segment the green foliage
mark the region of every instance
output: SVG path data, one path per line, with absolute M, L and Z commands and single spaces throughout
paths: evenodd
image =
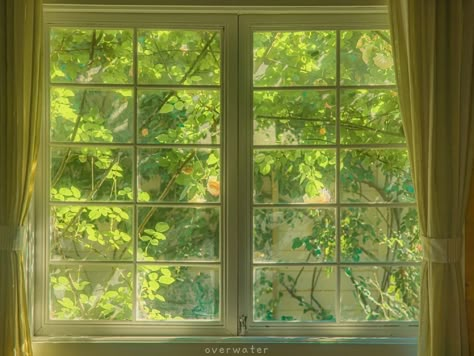
M 215 31 L 137 30 L 135 45 L 133 30 L 52 28 L 50 32 L 50 226 L 50 318 L 64 320 L 132 320 L 135 314 L 138 320 L 216 320 L 220 317 L 221 271 L 212 265 L 221 260 L 221 208 L 208 203 L 222 203 L 222 186 L 221 117 L 221 34 Z M 418 268 L 397 266 L 397 262 L 418 262 L 421 255 L 415 209 L 398 207 L 356 207 L 360 203 L 409 203 L 415 200 L 405 148 L 335 148 L 335 144 L 399 144 L 405 142 L 394 88 L 372 89 L 366 85 L 394 83 L 390 43 L 387 31 L 340 31 L 340 83 L 336 83 L 337 74 L 337 31 L 300 31 L 296 32 L 255 32 L 254 37 L 254 105 L 253 202 L 260 205 L 253 209 L 253 262 L 271 264 L 254 270 L 254 319 L 259 320 L 305 320 L 334 321 L 337 273 L 340 277 L 344 307 L 341 316 L 343 320 L 409 320 L 417 318 Z M 362 262 L 393 264 L 367 271 L 358 266 Z M 347 268 L 305 264 L 346 262 Z M 336 93 L 335 84 L 353 86 Z M 338 211 L 333 205 L 338 199 L 346 205 Z M 137 48 L 136 79 L 133 49 Z M 296 263 L 291 268 L 278 265 L 290 262 Z M 176 143 L 182 148 L 169 148 Z

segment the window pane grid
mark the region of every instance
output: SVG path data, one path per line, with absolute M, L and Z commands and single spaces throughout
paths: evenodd
M 210 197 L 217 197 L 213 203 L 181 196 L 177 201 L 165 201 L 172 185 L 187 184 L 185 178 L 193 174 L 193 168 L 178 163 L 177 170 L 162 191 L 159 200 L 147 202 L 157 182 L 143 190 L 143 170 L 140 166 L 139 155 L 148 149 L 152 155 L 165 153 L 164 160 L 182 149 L 192 152 L 209 149 L 219 153 L 223 151 L 223 142 L 202 143 L 189 141 L 184 143 L 140 142 L 149 134 L 149 130 L 138 127 L 140 110 L 145 106 L 139 100 L 142 93 L 151 94 L 147 100 L 153 100 L 154 90 L 166 94 L 154 114 L 164 115 L 187 114 L 180 117 L 188 121 L 188 114 L 184 97 L 171 97 L 175 91 L 217 90 L 216 110 L 223 99 L 220 54 L 215 61 L 214 69 L 219 72 L 217 85 L 184 83 L 140 83 L 138 79 L 139 51 L 138 44 L 148 38 L 138 38 L 137 29 L 102 30 L 52 28 L 50 38 L 52 45 L 50 92 L 59 91 L 58 96 L 51 101 L 57 108 L 58 123 L 54 122 L 54 128 L 61 132 L 64 121 L 76 111 L 76 123 L 68 133 L 73 135 L 52 137 L 48 144 L 51 150 L 63 155 L 64 163 L 55 170 L 58 177 L 63 176 L 66 168 L 72 185 L 52 190 L 53 197 L 48 204 L 57 211 L 54 216 L 58 229 L 67 228 L 71 237 L 80 235 L 72 230 L 76 225 L 82 230 L 81 247 L 88 257 L 82 260 L 50 258 L 48 266 L 50 306 L 48 312 L 51 320 L 124 321 L 130 322 L 153 321 L 192 322 L 198 320 L 221 321 L 222 271 L 222 257 L 220 253 L 223 229 L 221 187 L 222 178 L 220 154 L 205 157 L 207 165 L 217 167 L 214 178 L 203 176 L 207 183 L 202 189 Z M 89 120 L 89 129 L 100 129 L 93 120 L 98 120 L 110 104 L 105 101 L 100 102 L 93 97 L 94 93 L 121 93 L 125 91 L 132 100 L 127 104 L 111 101 L 113 110 L 105 122 L 114 122 L 123 109 L 128 107 L 128 131 L 120 129 L 125 138 L 118 142 L 112 137 L 98 133 L 94 136 L 75 136 L 86 128 L 80 121 Z M 125 238 L 129 246 L 126 260 L 98 260 L 87 250 L 92 248 L 91 241 L 102 249 L 110 243 L 115 244 Z M 111 190 L 125 173 L 119 165 L 123 152 L 129 152 L 129 159 L 126 189 L 118 200 L 95 191 L 112 178 Z M 117 54 L 111 44 L 126 41 L 129 51 L 121 57 L 129 73 L 117 81 L 106 72 Z M 98 168 L 103 171 L 91 185 L 89 195 L 82 196 L 80 182 L 72 176 L 82 177 L 79 169 L 68 168 L 72 158 L 87 164 L 93 178 Z M 54 35 L 71 36 L 68 43 L 78 54 L 78 64 L 71 72 L 65 64 L 69 60 L 63 47 L 55 47 Z M 189 247 L 183 258 L 170 258 L 169 252 L 180 248 L 179 241 L 187 234 L 188 241 L 194 234 L 203 241 Z M 195 228 L 180 228 L 162 220 L 155 212 L 159 212 L 174 220 L 184 213 L 192 217 Z M 85 49 L 73 41 L 88 41 L 87 36 L 91 38 L 88 62 L 80 62 Z M 196 227 L 212 225 L 213 235 L 196 235 Z M 186 34 L 193 36 L 199 46 L 199 35 L 207 36 L 207 30 L 187 30 Z M 185 77 L 191 77 L 202 57 L 195 57 L 193 66 L 185 72 Z M 221 112 L 216 111 L 216 131 L 218 140 L 222 123 Z M 117 229 L 121 221 L 132 221 L 127 234 Z M 158 31 L 159 35 L 181 36 L 182 30 Z M 75 90 L 82 96 L 79 101 L 67 102 Z M 204 255 L 188 255 L 194 248 L 199 250 L 201 244 Z M 190 95 L 188 103 L 195 104 L 200 97 Z M 221 39 L 221 32 L 213 30 L 212 38 Z M 78 254 L 76 242 L 72 241 L 72 254 Z M 179 56 L 185 57 L 188 53 L 183 44 Z M 82 110 L 85 106 L 91 111 L 85 119 Z M 59 220 L 71 219 L 71 214 L 76 214 L 71 223 L 64 223 Z M 96 152 L 103 156 L 97 158 L 87 152 Z M 176 237 L 177 246 L 170 240 L 169 235 Z M 51 183 L 61 183 L 53 175 Z M 181 66 L 173 75 L 180 77 Z M 219 43 L 213 50 L 223 51 Z M 200 111 L 194 111 L 194 115 L 199 119 Z M 119 154 L 114 162 L 113 152 Z M 101 50 L 109 53 L 103 57 Z M 212 238 L 214 246 L 208 245 Z M 148 220 L 153 226 L 145 225 Z
M 375 138 L 367 143 L 359 142 L 347 142 L 343 135 L 349 135 L 346 126 L 354 130 L 358 128 L 357 124 L 344 121 L 347 115 L 342 106 L 347 104 L 347 95 L 352 90 L 363 95 L 387 90 L 396 91 L 395 84 L 343 82 L 341 61 L 343 41 L 341 37 L 344 31 L 344 41 L 357 31 L 348 31 L 336 30 L 335 35 L 335 85 L 317 85 L 313 86 L 294 84 L 290 86 L 281 85 L 271 86 L 257 85 L 253 85 L 254 111 L 262 103 L 254 98 L 261 93 L 282 92 L 306 93 L 311 91 L 323 93 L 331 89 L 335 91 L 335 101 L 334 144 L 306 144 L 302 142 L 288 145 L 277 140 L 271 144 L 261 144 L 261 133 L 254 133 L 253 149 L 254 153 L 253 177 L 254 195 L 252 206 L 252 213 L 254 217 L 253 230 L 253 275 L 254 291 L 253 320 L 257 322 L 266 322 L 276 323 L 280 320 L 291 320 L 296 321 L 321 320 L 332 321 L 338 324 L 362 320 L 364 312 L 349 311 L 343 303 L 348 303 L 347 289 L 352 283 L 353 293 L 359 294 L 359 302 L 374 310 L 369 313 L 368 320 L 384 320 L 391 322 L 393 317 L 401 320 L 414 320 L 416 316 L 416 308 L 409 305 L 407 310 L 392 309 L 382 302 L 386 296 L 382 292 L 370 303 L 361 293 L 377 294 L 377 288 L 381 288 L 385 291 L 394 275 L 402 281 L 407 275 L 404 268 L 418 268 L 420 260 L 420 249 L 411 255 L 401 255 L 397 258 L 406 258 L 410 260 L 378 260 L 374 254 L 379 247 L 366 245 L 370 250 L 365 250 L 365 238 L 359 241 L 363 254 L 368 254 L 370 261 L 360 260 L 351 261 L 341 255 L 347 252 L 346 226 L 347 213 L 351 211 L 365 211 L 374 212 L 384 208 L 389 213 L 415 206 L 414 200 L 399 200 L 399 193 L 395 191 L 392 199 L 385 195 L 387 200 L 374 200 L 375 191 L 359 200 L 345 192 L 348 188 L 346 181 L 348 177 L 341 175 L 347 164 L 351 162 L 348 158 L 352 150 L 357 153 L 365 149 L 369 155 L 400 152 L 406 152 L 406 145 L 403 141 L 395 142 L 377 143 Z M 261 190 L 273 189 L 272 197 L 275 197 L 275 185 L 283 184 L 273 178 L 278 174 L 286 174 L 289 181 L 295 181 L 295 176 L 288 175 L 293 163 L 287 165 L 274 172 L 261 166 L 267 163 L 277 165 L 267 157 L 259 157 L 260 152 L 271 153 L 280 150 L 299 152 L 303 150 L 320 150 L 324 152 L 335 151 L 335 186 L 326 193 L 328 186 L 324 185 L 319 197 L 310 199 L 281 201 L 269 200 L 264 203 L 258 199 Z M 333 261 L 312 261 L 302 262 L 293 254 L 295 261 L 282 259 L 284 255 L 275 255 L 276 244 L 282 244 L 275 239 L 275 234 L 282 234 L 288 239 L 299 234 L 309 234 L 300 230 L 305 218 L 290 218 L 291 214 L 300 215 L 306 209 L 313 209 L 321 212 L 327 209 L 335 209 L 335 219 L 333 223 L 335 228 Z M 274 38 L 287 33 L 281 32 L 253 32 L 254 44 L 254 75 L 260 76 L 259 84 L 269 71 L 265 66 L 272 66 L 272 62 L 263 62 L 258 58 L 261 47 L 255 41 L 267 35 Z M 288 256 L 292 255 L 291 250 L 316 248 L 309 238 L 293 237 L 291 246 L 286 247 Z M 259 242 L 262 238 L 263 231 L 272 232 L 273 238 L 272 247 L 267 248 L 267 253 L 271 253 L 273 257 L 265 256 Z M 391 60 L 378 53 L 374 58 L 377 75 L 387 69 Z M 321 268 L 326 268 L 327 281 L 322 283 L 318 292 L 314 281 L 321 277 Z M 319 295 L 326 300 L 333 300 L 333 305 L 326 310 L 313 295 Z M 285 116 L 280 117 L 282 124 L 291 120 L 311 121 L 289 114 L 285 121 Z M 344 49 L 345 78 L 354 74 L 348 71 L 347 49 Z M 372 129 L 368 126 L 360 137 L 365 139 L 365 132 L 384 133 L 377 128 Z M 393 252 L 387 247 L 387 259 L 390 254 L 395 255 L 400 247 L 395 243 Z M 378 189 L 377 185 L 364 178 L 360 183 Z M 371 36 L 371 31 L 361 32 L 361 41 Z M 275 210 L 279 208 L 287 210 L 275 219 Z M 262 185 L 260 181 L 270 171 L 271 177 Z M 267 209 L 267 218 L 263 218 L 259 215 L 262 208 Z M 292 162 L 296 162 L 295 157 L 282 155 L 283 160 L 288 159 Z M 370 50 L 361 47 L 361 52 L 365 55 Z M 284 53 L 274 61 L 284 61 Z M 378 313 L 385 308 L 388 310 L 384 316 Z M 295 30 L 294 37 L 305 36 Z M 305 105 L 304 101 L 296 102 L 292 105 Z M 385 183 L 387 192 L 393 183 Z M 375 74 L 368 72 L 364 75 L 370 78 Z M 409 184 L 409 197 L 414 192 Z M 326 134 L 326 129 L 322 128 L 319 133 Z M 322 253 L 319 249 L 314 251 L 318 256 Z M 254 125 L 260 117 L 254 116 Z M 270 261 L 259 261 L 263 258 L 270 258 Z M 389 194 L 380 190 L 376 194 Z M 294 301 L 298 301 L 299 309 L 295 306 Z M 378 111 L 374 111 L 369 115 L 377 115 Z M 356 252 L 355 257 L 359 258 L 360 252 Z M 270 115 L 263 119 L 273 119 Z M 299 42 L 294 40 L 293 47 Z M 287 227 L 280 221 L 286 221 Z M 382 243 L 390 243 L 389 239 Z M 413 299 L 406 303 L 414 303 Z M 292 62 L 286 62 L 289 67 Z M 313 228 L 313 234 L 318 230 Z M 329 293 L 326 298 L 323 293 Z M 326 101 L 325 106 L 330 107 Z M 351 282 L 347 283 L 348 277 Z

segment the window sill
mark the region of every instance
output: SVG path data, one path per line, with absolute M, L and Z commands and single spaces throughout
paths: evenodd
M 105 355 L 124 356 L 134 355 L 147 356 L 172 355 L 179 356 L 214 355 L 259 354 L 273 356 L 286 356 L 290 354 L 310 354 L 326 356 L 337 356 L 348 354 L 355 356 L 415 356 L 417 352 L 417 338 L 401 338 L 379 337 L 375 338 L 333 337 L 250 337 L 156 337 L 152 338 L 108 337 L 35 337 L 33 341 L 33 348 L 35 356 L 84 356 L 101 356 Z
M 45 343 L 108 343 L 131 344 L 139 343 L 166 344 L 245 344 L 253 343 L 256 344 L 319 344 L 382 345 L 417 345 L 417 339 L 412 337 L 408 338 L 400 337 L 300 337 L 250 336 L 216 337 L 212 336 L 164 337 L 131 337 L 127 336 L 123 337 L 112 337 L 108 336 L 104 337 L 96 336 L 59 336 L 53 337 L 39 336 L 33 338 L 33 342 L 38 344 Z

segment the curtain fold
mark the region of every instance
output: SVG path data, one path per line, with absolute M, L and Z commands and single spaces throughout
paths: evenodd
M 466 310 L 461 261 L 467 203 L 474 153 L 474 98 L 473 57 L 474 41 L 472 20 L 474 16 L 473 0 L 389 0 L 389 11 L 400 105 L 412 168 L 417 200 L 421 237 L 424 253 L 420 298 L 419 344 L 418 350 L 419 356 L 468 356 Z
M 465 276 L 467 312 L 469 339 L 469 344 L 470 350 L 474 350 L 474 171 L 471 180 L 471 184 L 467 215 L 466 220 L 466 232 L 465 255 Z
M 23 227 L 25 223 L 32 194 L 34 177 L 36 169 L 39 140 L 39 131 L 42 100 L 42 13 L 41 0 L 1 0 L 0 5 L 0 356 L 25 356 L 32 355 L 25 286 L 23 252 L 25 245 L 25 235 Z

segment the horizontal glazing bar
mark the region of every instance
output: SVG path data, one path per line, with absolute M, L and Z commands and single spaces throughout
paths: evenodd
M 286 262 L 282 263 L 268 262 L 254 262 L 251 264 L 255 267 L 383 267 L 412 266 L 416 267 L 419 266 L 421 261 L 409 262 L 397 261 L 395 262 L 376 262 L 378 263 L 370 262 L 365 262 L 351 263 L 347 262 L 341 263 L 333 262 L 311 263 L 292 263 Z
M 61 148 L 78 147 L 77 148 L 85 147 L 83 148 L 102 148 L 100 147 L 109 148 L 129 148 L 133 147 L 142 148 L 181 148 L 186 148 L 207 149 L 205 148 L 213 149 L 217 149 L 221 148 L 222 144 L 143 144 L 125 143 L 121 144 L 113 143 L 89 143 L 73 142 L 69 143 L 65 142 L 50 142 L 49 145 L 50 147 Z
M 144 84 L 137 84 L 137 89 L 159 89 L 164 90 L 162 89 L 175 90 L 217 90 L 221 89 L 221 85 L 164 85 Z
M 346 145 L 342 144 L 338 146 L 334 144 L 328 144 L 326 145 L 253 145 L 253 149 L 266 150 L 291 150 L 314 149 L 334 149 L 338 148 L 345 149 L 405 149 L 408 147 L 404 144 L 348 144 Z
M 67 82 L 63 83 L 59 82 L 50 82 L 49 84 L 51 88 L 61 88 L 66 87 L 70 89 L 92 90 L 103 89 L 118 89 L 116 90 L 125 89 L 133 89 L 135 85 L 131 84 L 124 84 L 102 83 L 92 83 L 88 82 L 84 83 L 78 82 Z
M 220 207 L 223 203 L 191 203 L 187 202 L 179 203 L 159 202 L 147 203 L 136 203 L 128 201 L 110 201 L 106 202 L 102 201 L 89 201 L 84 200 L 80 201 L 49 201 L 51 206 L 104 206 L 106 207 L 111 206 L 115 206 L 128 207 L 132 208 L 135 206 L 142 208 L 152 207 L 164 207 L 162 208 L 171 207 L 171 208 L 176 207 L 180 208 L 183 207 L 193 208 L 216 207 Z
M 319 91 L 341 89 L 341 90 L 348 89 L 397 89 L 397 86 L 393 84 L 387 85 L 346 85 L 336 86 L 338 85 L 318 86 L 270 86 L 266 87 L 258 86 L 253 87 L 253 91 L 265 91 L 276 90 L 274 91 L 283 90 L 314 90 Z
M 221 85 L 166 85 L 144 84 L 122 84 L 100 83 L 82 83 L 78 82 L 70 83 L 50 82 L 49 85 L 54 88 L 55 87 L 64 87 L 82 89 L 89 89 L 93 90 L 102 89 L 131 89 L 135 88 L 140 89 L 169 90 L 217 90 L 221 89 Z
M 137 203 L 136 206 L 140 208 L 144 208 L 149 207 L 151 208 L 156 207 L 165 207 L 163 208 L 169 207 L 173 208 L 174 207 L 180 208 L 182 207 L 195 208 L 214 207 L 218 207 L 222 206 L 222 202 L 208 203 L 192 203 L 186 202 L 180 203 L 158 202 L 154 202 L 152 203 Z
M 197 327 L 222 326 L 222 321 L 218 320 L 168 320 L 164 321 L 148 320 L 122 320 L 124 321 L 116 320 L 73 320 L 73 324 L 71 321 L 57 320 L 48 319 L 48 324 L 58 327 L 62 325 L 69 328 L 77 325 L 79 327 L 89 326 L 93 328 L 103 327 L 104 323 L 109 327 L 117 326 L 122 328 L 126 326 L 135 328 L 147 325 L 161 325 L 171 327 L 177 327 L 181 325 L 190 326 L 192 325 Z M 145 336 L 140 336 L 140 342 L 147 338 Z M 91 341 L 91 337 L 87 337 L 87 340 Z
M 220 261 L 170 261 L 131 261 L 95 261 L 73 260 L 50 260 L 49 263 L 51 265 L 72 265 L 70 266 L 78 265 L 97 266 L 102 265 L 116 266 L 116 267 L 136 265 L 151 265 L 174 266 L 184 267 L 189 266 L 212 267 L 217 267 L 221 266 L 222 262 Z
M 281 203 L 257 204 L 253 204 L 253 208 L 293 208 L 297 209 L 314 208 L 335 208 L 339 206 L 343 208 L 350 207 L 364 207 L 387 208 L 396 208 L 415 207 L 417 203 L 401 203 L 397 202 L 393 203 L 387 202 L 374 202 L 372 203 L 330 203 L 326 204 L 296 203 L 287 204 Z

